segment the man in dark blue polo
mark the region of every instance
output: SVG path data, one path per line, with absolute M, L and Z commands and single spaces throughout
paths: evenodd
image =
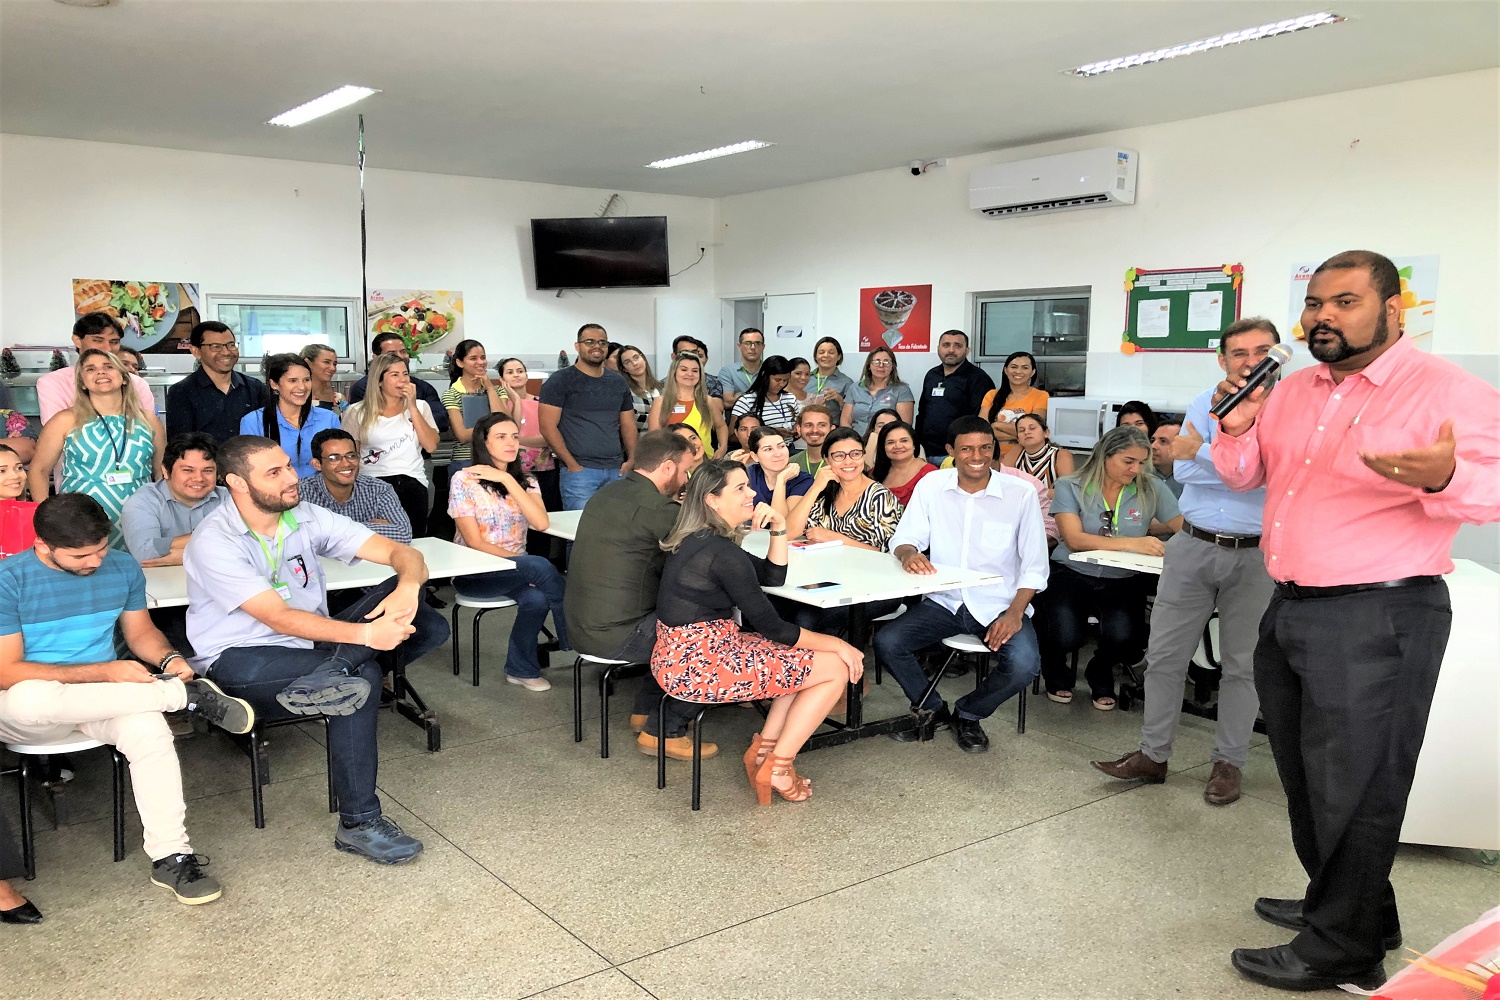
M 226 324 L 206 320 L 193 327 L 189 335 L 190 349 L 200 365 L 195 371 L 167 390 L 166 435 L 169 440 L 183 434 L 199 431 L 209 434 L 217 444 L 239 434 L 240 419 L 247 413 L 265 406 L 265 386 L 257 379 L 236 371 L 239 355 L 234 333 Z

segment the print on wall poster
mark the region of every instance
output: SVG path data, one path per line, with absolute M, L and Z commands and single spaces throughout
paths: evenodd
M 1390 258 L 1398 270 L 1403 303 L 1402 330 L 1420 349 L 1431 352 L 1433 348 L 1438 285 L 1439 259 L 1437 255 Z M 1306 334 L 1300 322 L 1309 280 L 1320 262 L 1310 262 L 1294 265 L 1291 278 L 1289 309 L 1292 338 L 1306 342 Z
M 199 322 L 202 304 L 199 286 L 193 283 L 120 279 L 72 279 L 75 317 L 96 311 L 103 311 L 121 320 L 125 328 L 122 345 L 147 353 L 163 354 L 189 350 L 188 338 L 191 328 Z
M 394 333 L 402 336 L 412 354 L 421 354 L 423 350 L 451 336 L 455 342 L 463 337 L 463 292 L 446 290 L 372 289 L 369 294 L 369 334 Z
M 865 352 L 884 345 L 897 352 L 927 352 L 931 350 L 931 285 L 888 285 L 861 289 L 859 296 L 859 351 Z

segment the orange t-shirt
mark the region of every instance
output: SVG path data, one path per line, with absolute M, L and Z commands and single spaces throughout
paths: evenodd
M 1046 415 L 1050 396 L 1046 391 L 1033 387 L 1021 400 L 1019 404 L 1012 403 L 1006 410 L 1013 415 L 1011 419 L 1012 423 L 1022 412 Z M 987 415 L 999 391 L 998 387 L 986 393 L 982 400 L 979 411 L 980 416 Z

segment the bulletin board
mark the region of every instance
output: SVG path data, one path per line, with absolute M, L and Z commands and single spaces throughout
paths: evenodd
M 1165 269 L 1130 268 L 1126 272 L 1124 285 L 1127 298 L 1127 309 L 1122 351 L 1127 354 L 1151 351 L 1216 351 L 1221 331 L 1240 317 L 1243 265 L 1229 264 L 1223 266 Z

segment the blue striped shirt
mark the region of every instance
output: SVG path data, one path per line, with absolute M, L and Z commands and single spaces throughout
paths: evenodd
M 22 634 L 25 660 L 60 665 L 101 663 L 115 660 L 114 627 L 122 612 L 146 609 L 145 576 L 139 564 L 126 552 L 110 549 L 96 572 L 83 577 L 45 565 L 33 549 L 0 562 L 0 635 Z

